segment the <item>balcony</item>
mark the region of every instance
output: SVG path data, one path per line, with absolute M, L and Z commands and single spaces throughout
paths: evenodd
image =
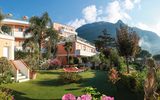
M 76 50 L 75 53 L 76 56 L 83 56 L 88 57 L 96 55 L 96 53 L 95 52 L 91 52 L 80 50 Z
M 95 44 L 92 43 L 84 39 L 77 36 L 76 37 L 77 39 L 76 40 L 78 41 L 89 45 L 95 47 Z
M 14 37 L 19 38 L 24 38 L 24 36 L 23 34 L 25 33 L 21 32 L 14 32 Z M 30 35 L 29 34 L 25 36 L 25 38 L 28 38 L 32 36 Z

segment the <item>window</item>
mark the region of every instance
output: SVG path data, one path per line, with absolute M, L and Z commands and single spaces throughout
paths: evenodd
M 18 29 L 19 32 L 22 32 L 23 30 L 22 26 L 21 28 L 20 26 Z

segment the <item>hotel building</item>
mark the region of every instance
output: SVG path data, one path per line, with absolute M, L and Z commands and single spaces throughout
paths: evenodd
M 57 54 L 58 60 L 59 58 L 62 62 L 62 64 L 66 64 L 67 60 L 66 59 L 67 53 L 64 48 L 64 45 L 66 41 L 68 41 L 72 42 L 72 51 L 70 52 L 70 56 L 77 57 L 75 56 L 88 57 L 95 55 L 96 53 L 96 49 L 94 45 L 94 44 L 91 43 L 84 39 L 77 36 L 77 31 L 76 33 L 75 28 L 71 27 L 72 26 L 65 25 L 58 23 L 53 23 L 53 25 L 54 29 L 58 31 L 60 35 L 61 37 L 62 35 L 62 42 L 61 40 L 58 44 Z
M 75 28 L 71 27 L 72 26 L 65 25 L 58 23 L 53 23 L 53 28 L 59 32 L 59 37 L 60 35 L 62 39 L 58 44 L 57 53 L 57 57 L 60 61 L 61 59 L 62 64 L 66 64 L 66 59 L 67 53 L 64 48 L 64 45 L 67 40 L 71 41 L 73 45 L 72 46 L 72 50 L 70 54 L 70 55 L 75 57 L 78 56 L 88 57 L 92 56 L 96 54 L 96 50 L 94 44 L 91 43 L 86 40 L 81 38 L 77 36 L 77 31 L 76 33 Z M 2 22 L 2 24 L 10 27 L 11 29 L 11 36 L 7 35 L 0 35 L 0 46 L 4 46 L 2 47 L 0 47 L 0 57 L 3 56 L 7 57 L 8 58 L 14 59 L 14 51 L 17 50 L 23 50 L 22 45 L 25 39 L 24 36 L 24 32 L 29 26 L 29 22 L 20 20 L 6 19 L 5 18 Z

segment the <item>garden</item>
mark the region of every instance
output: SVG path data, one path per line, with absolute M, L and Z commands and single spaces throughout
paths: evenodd
M 28 100 L 37 99 L 70 100 L 144 100 L 158 100 L 160 91 L 160 72 L 159 67 L 156 62 L 155 59 L 149 57 L 153 56 L 145 52 L 139 46 L 139 39 L 138 35 L 126 26 L 121 26 L 117 31 L 116 38 L 112 38 L 107 32 L 106 30 L 102 30 L 102 35 L 98 36 L 97 40 L 95 40 L 95 44 L 98 54 L 91 57 L 73 57 L 69 55 L 72 50 L 72 42 L 66 41 L 64 45 L 67 55 L 66 57 L 67 61 L 67 65 L 62 65 L 60 61 L 56 57 L 56 49 L 59 39 L 56 31 L 52 29 L 52 25 L 48 26 L 51 21 L 48 15 L 48 13 L 44 13 L 41 17 L 32 17 L 30 20 L 30 27 L 25 31 L 25 35 L 31 32 L 33 36 L 32 36 L 24 41 L 23 47 L 25 51 L 15 51 L 15 59 L 23 59 L 23 60 L 29 68 L 31 72 L 34 72 L 36 77 L 31 80 L 27 82 L 20 83 L 16 83 L 12 78 L 11 67 L 10 61 L 4 57 L 0 58 L 0 99 L 5 100 Z M 40 50 L 42 49 L 41 44 L 45 44 L 45 50 Z M 44 21 L 43 24 L 38 24 L 42 22 L 40 21 Z M 140 56 L 141 60 L 138 59 Z

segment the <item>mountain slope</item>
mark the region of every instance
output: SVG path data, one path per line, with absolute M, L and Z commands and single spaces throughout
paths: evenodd
M 89 24 L 84 25 L 77 29 L 76 31 L 77 31 L 79 36 L 91 42 L 95 42 L 94 41 L 101 33 L 102 35 L 102 30 L 106 29 L 108 33 L 112 35 L 114 37 L 116 37 L 116 29 L 120 27 L 120 25 L 127 25 L 125 24 L 120 20 L 116 23 L 102 22 L 97 22 Z M 143 49 L 147 50 L 153 54 L 157 54 L 160 53 L 160 48 L 159 44 L 160 42 L 160 38 L 156 33 L 149 31 L 144 30 L 134 27 L 129 27 L 133 29 L 133 31 L 136 31 L 140 38 L 140 45 Z

